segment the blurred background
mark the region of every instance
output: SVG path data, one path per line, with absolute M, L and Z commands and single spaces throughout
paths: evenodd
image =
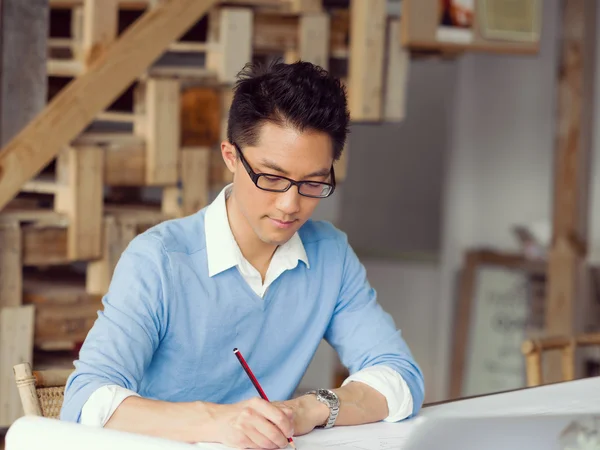
M 320 203 L 316 218 L 328 220 L 346 232 L 384 308 L 391 314 L 425 373 L 427 403 L 524 387 L 574 377 L 598 376 L 600 353 L 590 346 L 574 349 L 595 333 L 600 321 L 596 268 L 600 260 L 600 210 L 594 207 L 600 194 L 600 159 L 596 157 L 595 110 L 600 99 L 596 26 L 600 19 L 595 0 L 195 0 L 1 0 L 0 89 L 0 384 L 0 425 L 7 426 L 23 413 L 11 367 L 29 361 L 34 370 L 69 368 L 95 319 L 118 256 L 133 237 L 161 221 L 190 214 L 207 205 L 229 180 L 219 152 L 235 76 L 247 61 L 307 60 L 327 68 L 347 85 L 352 117 L 351 136 L 336 170 L 340 180 L 336 194 Z M 347 374 L 329 345 L 323 341 L 298 390 L 338 386 Z M 552 338 L 550 347 L 568 349 L 542 360 L 539 338 Z

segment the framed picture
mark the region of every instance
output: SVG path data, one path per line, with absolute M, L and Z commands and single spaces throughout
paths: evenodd
M 543 2 L 539 0 L 402 0 L 402 22 L 401 45 L 415 51 L 461 52 L 470 51 L 493 53 L 524 54 L 535 54 L 539 52 L 539 45 L 542 23 L 542 12 Z
M 520 348 L 524 339 L 542 334 L 544 322 L 544 303 L 546 280 L 546 264 L 541 261 L 530 261 L 519 255 L 476 250 L 467 252 L 459 284 L 459 296 L 455 319 L 450 396 L 455 398 L 485 394 L 526 387 L 525 362 Z
M 536 42 L 540 40 L 541 18 L 541 0 L 479 0 L 480 8 L 480 28 L 482 37 L 489 40 L 501 40 L 509 42 Z

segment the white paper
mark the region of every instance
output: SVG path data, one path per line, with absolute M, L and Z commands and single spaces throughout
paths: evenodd
M 563 383 L 551 384 L 533 388 L 463 400 L 425 408 L 421 412 L 421 416 L 432 417 L 442 416 L 447 417 L 496 417 L 559 414 L 600 414 L 600 376 Z
M 331 450 L 332 448 L 350 450 L 390 450 L 401 449 L 420 424 L 427 420 L 423 417 L 417 417 L 412 419 L 396 423 L 387 423 L 383 422 L 358 426 L 340 426 L 325 430 L 318 429 L 304 436 L 294 437 L 298 450 Z

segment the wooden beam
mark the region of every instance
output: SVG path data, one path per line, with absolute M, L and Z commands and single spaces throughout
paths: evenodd
M 232 8 L 231 7 L 216 8 L 211 12 L 209 24 L 209 41 L 212 50 L 207 53 L 207 68 L 216 72 L 220 82 L 228 84 L 235 82 L 237 73 L 241 70 L 246 63 L 252 61 L 253 11 L 249 8 L 236 7 Z
M 55 210 L 68 216 L 68 259 L 75 261 L 82 261 L 95 259 L 101 257 L 102 245 L 103 191 L 104 157 L 105 153 L 103 148 L 98 146 L 83 146 L 79 147 L 70 147 L 58 157 L 58 168 L 59 184 L 64 186 L 55 197 Z
M 386 20 L 387 14 L 386 10 L 387 0 L 372 0 L 368 2 L 360 0 L 351 0 L 350 16 L 350 51 L 348 77 L 348 101 L 352 120 L 369 122 L 381 120 L 382 114 L 382 97 Z
M 585 276 L 585 252 L 587 233 L 589 171 L 593 129 L 593 113 L 596 31 L 596 16 L 597 2 L 593 0 L 564 0 L 563 4 L 560 44 L 561 51 L 558 72 L 558 101 L 556 135 L 552 245 L 549 253 L 548 274 L 548 301 L 546 307 L 546 333 L 551 335 L 560 334 L 569 335 L 580 331 L 585 327 L 584 318 L 588 309 L 588 299 L 584 298 L 583 280 Z M 548 370 L 548 381 L 556 380 L 560 375 L 560 359 L 549 359 Z
M 211 169 L 210 165 L 211 149 L 208 147 L 199 147 L 197 148 L 183 148 L 181 152 L 180 185 L 166 188 L 163 194 L 163 213 L 177 217 L 181 217 L 193 214 L 207 205 L 209 201 L 210 173 Z
M 82 53 L 83 63 L 85 67 L 89 67 L 94 60 L 102 56 L 117 37 L 118 29 L 118 0 L 85 0 L 83 8 L 83 36 Z
M 33 355 L 34 320 L 35 308 L 31 305 L 15 307 L 0 308 L 0 427 L 8 427 L 17 419 L 23 415 L 23 411 L 12 369 L 14 365 L 26 362 L 31 362 Z
M 388 24 L 387 43 L 385 70 L 385 81 L 383 107 L 383 116 L 384 120 L 398 122 L 403 120 L 406 115 L 407 90 L 408 78 L 410 67 L 410 53 L 406 48 L 402 47 L 400 41 L 401 19 L 391 19 Z
M 105 109 L 149 66 L 163 53 L 170 43 L 177 39 L 215 4 L 218 0 L 170 0 L 147 12 L 124 32 L 121 37 L 99 58 L 93 63 L 87 72 L 76 78 L 56 95 L 43 111 L 0 151 L 0 210 L 18 193 L 23 185 L 46 165 L 97 116 L 99 112 Z M 30 23 L 25 29 L 30 29 Z
M 47 95 L 46 62 L 49 15 L 47 0 L 0 0 L 1 17 L 0 22 L 0 145 L 3 146 L 12 139 L 45 107 Z
M 298 48 L 286 52 L 285 55 L 286 62 L 292 63 L 298 60 L 307 61 L 322 67 L 327 70 L 329 66 L 330 48 L 330 21 L 329 14 L 325 13 L 315 13 L 301 15 L 298 30 Z
M 0 308 L 20 306 L 22 302 L 22 262 L 21 239 L 21 230 L 19 222 L 15 221 L 11 223 L 0 224 Z
M 38 225 L 35 224 L 22 226 L 22 239 L 23 245 L 22 250 L 23 266 L 44 266 L 69 264 L 71 262 L 68 257 L 68 228 L 64 225 L 55 224 L 47 225 Z
M 146 186 L 176 184 L 178 176 L 178 165 L 181 129 L 180 120 L 180 82 L 175 79 L 150 78 L 145 82 L 145 114 L 143 131 L 146 143 Z

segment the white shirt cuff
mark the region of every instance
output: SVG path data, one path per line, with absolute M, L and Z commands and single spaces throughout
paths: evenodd
M 413 407 L 413 402 L 412 395 L 405 381 L 399 373 L 387 366 L 372 366 L 363 369 L 351 375 L 343 382 L 342 386 L 352 382 L 360 382 L 364 383 L 380 392 L 387 400 L 389 415 L 383 420 L 387 422 L 396 422 L 405 419 L 412 413 Z
M 140 396 L 137 393 L 116 385 L 105 385 L 93 392 L 82 408 L 81 416 L 80 420 L 81 424 L 90 426 L 103 427 L 110 418 L 119 405 L 127 398 L 131 396 Z

